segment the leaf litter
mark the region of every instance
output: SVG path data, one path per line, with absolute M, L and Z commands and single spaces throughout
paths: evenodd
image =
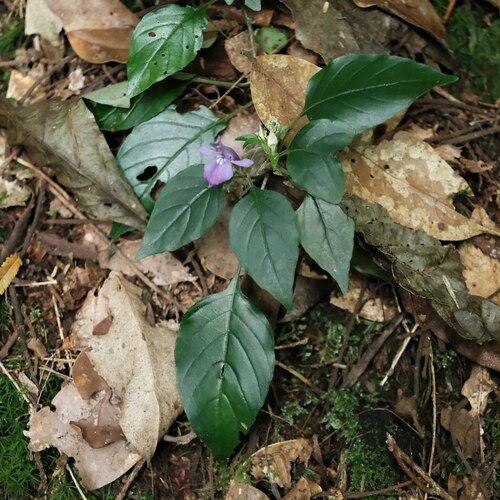
M 468 239 L 472 235 L 484 232 L 498 234 L 498 228 L 487 219 L 479 220 L 469 216 L 471 211 L 463 210 L 463 204 L 477 203 L 477 199 L 469 196 L 471 189 L 478 193 L 477 178 L 488 185 L 487 174 L 495 168 L 491 155 L 480 155 L 472 144 L 472 149 L 476 156 L 472 160 L 468 143 L 461 151 L 456 146 L 442 144 L 434 149 L 428 143 L 434 144 L 435 132 L 430 137 L 422 137 L 416 131 L 396 132 L 394 136 L 386 135 L 380 142 L 377 130 L 369 141 L 357 143 L 355 152 L 347 151 L 345 154 L 356 154 L 359 161 L 358 175 L 365 180 L 354 179 L 353 169 L 350 159 L 344 165 L 354 185 L 353 194 L 362 194 L 365 181 L 371 184 L 365 199 L 383 205 L 388 210 L 387 214 L 379 208 L 370 208 L 370 217 L 365 220 L 361 214 L 355 217 L 368 244 L 366 246 L 378 263 L 386 267 L 393 279 L 392 283 L 413 292 L 413 304 L 424 303 L 420 296 L 431 300 L 435 309 L 448 323 L 443 322 L 433 311 L 418 316 L 424 326 L 430 329 L 460 352 L 482 364 L 498 369 L 500 354 L 491 340 L 479 345 L 463 338 L 446 337 L 455 329 L 467 337 L 483 341 L 496 335 L 488 324 L 494 321 L 494 308 L 483 306 L 489 302 L 493 303 L 498 300 L 498 284 L 494 278 L 486 280 L 484 276 L 495 278 L 498 272 L 494 245 L 491 246 L 494 236 L 478 236 L 458 245 L 458 253 L 451 245 L 437 241 Z M 137 421 L 130 427 L 132 418 L 124 419 L 124 430 L 118 421 L 122 408 L 129 396 L 127 390 L 140 394 L 142 391 L 125 387 L 123 380 L 112 379 L 109 385 L 114 386 L 112 395 L 108 385 L 95 369 L 100 361 L 90 361 L 89 352 L 113 348 L 113 355 L 108 355 L 106 363 L 101 359 L 102 370 L 105 375 L 112 371 L 140 368 L 139 372 L 154 373 L 155 361 L 148 360 L 151 349 L 143 349 L 144 341 L 139 341 L 136 332 L 146 330 L 148 335 L 164 326 L 153 327 L 153 308 L 157 317 L 163 317 L 166 306 L 160 305 L 156 297 L 150 297 L 149 291 L 142 293 L 121 276 L 113 273 L 106 281 L 107 272 L 102 270 L 108 265 L 131 277 L 134 271 L 117 263 L 116 255 L 106 255 L 106 259 L 101 260 L 96 273 L 96 265 L 85 259 L 84 267 L 75 267 L 83 263 L 72 261 L 71 257 L 56 257 L 46 254 L 44 260 L 35 259 L 37 247 L 33 244 L 31 265 L 21 268 L 21 284 L 29 279 L 45 280 L 51 271 L 60 283 L 64 283 L 64 293 L 61 299 L 52 292 L 42 312 L 57 323 L 52 312 L 51 296 L 59 304 L 65 321 L 64 328 L 66 333 L 72 319 L 72 311 L 79 309 L 82 301 L 65 302 L 71 291 L 76 298 L 84 290 L 92 290 L 85 304 L 93 311 L 99 313 L 85 319 L 84 308 L 80 312 L 82 322 L 86 321 L 87 336 L 95 343 L 93 351 L 85 351 L 84 342 L 79 349 L 84 349 L 75 363 L 73 378 L 79 390 L 79 394 L 74 386 L 68 396 L 56 396 L 54 403 L 56 412 L 46 408 L 41 410 L 47 419 L 41 428 L 41 442 L 45 446 L 57 440 L 64 453 L 74 456 L 86 488 L 94 489 L 118 477 L 143 456 L 150 455 L 167 427 L 158 414 L 162 405 L 155 393 L 145 404 L 153 408 L 154 424 L 146 432 L 144 425 Z M 269 459 L 271 446 L 275 446 L 281 465 L 278 481 L 282 475 L 289 487 L 281 490 L 283 498 L 309 498 L 318 493 L 319 473 L 323 483 L 339 485 L 344 489 L 351 487 L 363 491 L 366 480 L 369 483 L 369 465 L 365 462 L 363 481 L 356 487 L 347 482 L 355 476 L 355 463 L 351 461 L 354 448 L 350 448 L 343 429 L 334 431 L 337 435 L 332 437 L 331 427 L 326 432 L 324 424 L 319 422 L 329 410 L 343 408 L 338 399 L 335 405 L 324 400 L 310 407 L 310 396 L 304 396 L 304 387 L 278 379 L 275 388 L 278 405 L 270 401 L 270 409 L 276 414 L 272 435 L 257 422 L 255 435 L 250 435 L 260 443 L 244 451 L 248 457 L 256 447 L 275 442 L 274 445 L 265 447 L 269 451 L 264 453 Z M 295 24 L 282 12 L 266 10 L 265 25 L 286 26 L 308 48 L 315 51 L 311 62 L 318 62 L 317 52 L 326 61 L 345 51 L 385 51 L 390 41 L 401 41 L 410 54 L 422 55 L 427 42 L 410 30 L 409 26 L 375 9 L 355 9 L 352 2 L 330 3 L 325 12 L 325 2 L 313 1 L 308 9 L 298 8 L 293 0 L 288 0 L 286 4 L 291 6 Z M 197 283 L 211 291 L 219 290 L 224 279 L 230 279 L 236 270 L 235 262 L 226 254 L 222 233 L 215 233 L 208 247 L 214 260 L 210 263 L 209 253 L 197 244 L 198 257 L 204 271 L 196 270 L 192 264 L 193 256 L 182 252 L 175 257 L 167 253 L 161 262 L 142 267 L 143 261 L 138 262 L 142 272 L 146 272 L 158 286 L 178 290 L 187 285 L 188 295 L 195 294 L 194 287 Z M 488 390 L 494 390 L 495 382 L 484 368 L 473 368 L 470 380 L 462 387 L 472 409 L 454 408 L 450 431 L 475 468 L 488 453 L 488 412 L 494 408 L 491 396 L 487 405 Z M 283 365 L 296 368 L 323 388 L 335 386 L 335 371 L 342 370 L 342 356 L 326 361 L 335 364 L 323 365 L 324 356 L 330 346 L 323 347 L 319 342 L 324 325 L 309 331 L 305 337 L 295 338 L 299 346 L 291 347 L 285 343 L 279 359 Z M 303 82 L 292 81 L 284 88 L 280 79 L 277 86 L 278 92 L 269 91 L 276 75 L 273 69 L 264 69 L 261 75 L 265 81 L 254 97 L 257 111 L 265 124 L 269 125 L 277 116 L 281 124 L 289 123 L 298 116 L 308 77 Z M 210 474 L 215 472 L 198 449 L 169 444 L 168 473 L 164 475 L 172 486 L 162 486 L 152 471 L 152 479 L 168 498 L 182 497 L 184 491 L 190 491 L 193 485 L 201 485 L 201 479 L 208 469 Z M 276 469 L 252 486 L 236 482 L 226 488 L 230 500 L 230 495 L 241 495 L 234 498 L 272 498 L 276 487 Z M 283 439 L 306 435 L 308 437 L 315 433 L 323 433 L 320 437 L 323 440 L 318 448 L 313 439 L 309 468 L 301 478 L 303 457 L 292 453 L 289 457 L 285 451 L 287 444 Z M 426 415 L 430 415 L 430 407 L 422 403 L 418 396 L 402 396 L 399 393 L 393 407 L 401 409 L 401 404 L 406 404 L 406 414 L 402 418 L 421 423 L 425 430 L 430 429 L 430 422 Z M 360 385 L 373 391 L 375 386 L 372 382 L 384 368 L 393 353 L 394 345 L 404 334 L 391 337 L 372 361 L 376 369 L 370 368 L 369 377 L 361 376 Z M 103 193 L 98 193 L 89 203 L 84 198 L 78 200 L 87 213 L 102 219 L 116 219 L 115 207 L 106 206 L 109 194 L 106 190 L 110 185 L 104 181 Z M 422 343 L 423 336 L 418 333 L 409 340 L 408 356 L 404 353 L 395 375 L 399 380 L 413 376 L 407 361 L 419 363 L 419 353 L 425 357 L 426 363 L 429 359 L 428 345 L 424 345 L 423 351 L 412 349 L 413 344 Z M 470 480 L 459 474 L 448 474 L 449 493 L 461 494 L 463 498 L 477 498 L 478 481 Z M 232 36 L 237 29 L 245 29 L 242 12 L 234 7 L 214 5 L 213 8 L 224 13 L 225 20 L 210 35 L 217 36 L 218 30 L 232 30 Z M 286 399 L 287 396 L 311 411 L 311 428 L 308 427 L 309 416 L 299 424 L 300 417 L 290 425 L 283 423 L 292 414 L 285 411 L 289 402 Z M 118 211 L 123 221 L 140 228 L 146 214 L 129 210 L 133 203 L 128 194 L 121 199 L 123 212 Z M 92 18 L 79 13 L 86 36 L 81 38 L 79 43 L 89 43 L 81 54 L 84 58 L 95 52 L 99 39 L 88 24 L 85 29 L 85 21 Z M 72 165 L 58 180 L 78 197 L 80 167 Z M 214 107 L 218 112 L 232 110 L 239 98 L 240 88 L 225 96 Z M 409 205 L 404 194 L 411 190 L 417 197 L 424 196 L 427 201 L 418 211 L 402 212 Z M 117 310 L 128 322 L 126 330 L 130 335 L 111 340 L 119 323 L 109 309 Z M 207 106 L 210 100 L 213 104 L 218 97 L 213 97 L 214 86 L 195 85 L 196 91 L 204 96 L 200 104 Z M 436 370 L 443 381 L 446 377 L 446 371 L 440 367 L 444 346 L 439 343 L 434 344 Z M 43 342 L 38 338 L 29 338 L 29 345 L 34 346 L 37 340 L 37 363 L 44 363 L 47 356 L 43 343 L 48 341 L 46 337 Z M 113 358 L 122 351 L 122 345 L 130 342 L 132 350 L 121 365 L 126 365 L 114 368 Z M 139 241 L 123 239 L 118 246 L 132 258 Z M 300 300 L 299 312 L 292 318 L 299 325 L 303 320 L 303 315 L 314 301 Z M 317 278 L 320 270 L 310 270 L 308 279 L 301 275 L 297 279 L 296 296 L 301 280 L 307 279 L 310 283 L 325 283 Z M 18 293 L 24 293 L 30 304 L 36 304 L 43 300 L 29 289 L 18 288 Z M 56 91 L 48 85 L 37 83 L 40 90 L 48 90 L 48 96 L 66 91 L 65 84 L 60 82 Z M 363 293 L 365 282 L 352 289 L 357 292 L 349 307 L 356 312 L 360 294 Z M 25 126 L 22 121 L 29 123 L 38 121 L 31 114 L 24 114 L 20 122 L 11 127 L 17 132 Z M 90 73 L 91 77 L 81 78 L 75 89 L 81 85 L 85 91 L 94 77 L 100 74 L 93 68 Z M 38 148 L 44 135 L 35 132 L 35 140 L 19 141 L 33 151 L 33 141 Z M 291 59 L 283 64 L 291 75 L 294 71 L 302 72 L 300 64 Z M 395 164 L 389 167 L 397 171 L 388 180 L 384 173 L 387 156 Z M 88 124 L 76 126 L 73 131 L 93 129 L 93 133 L 97 138 L 100 132 Z M 142 451 L 140 455 L 123 438 L 127 433 Z M 40 164 L 61 168 L 54 162 L 39 161 L 40 156 L 34 155 L 30 159 Z M 65 140 L 54 140 L 43 156 L 50 156 L 58 141 L 66 146 Z M 347 338 L 356 343 L 356 328 L 352 331 L 347 328 Z M 489 214 L 496 218 L 486 197 L 486 191 L 480 202 L 489 207 Z M 49 36 L 55 43 L 59 37 L 57 25 Z M 370 220 L 376 218 L 385 224 L 376 230 Z M 375 289 L 375 299 L 380 282 L 369 281 L 369 287 Z M 434 130 L 442 131 L 442 121 L 431 124 Z M 140 296 L 151 298 L 151 304 L 145 307 Z M 80 238 L 83 235 L 75 227 L 69 231 L 73 237 L 76 233 Z M 350 412 L 350 421 L 344 423 L 346 429 L 350 421 L 354 421 L 358 414 Z M 456 317 L 457 301 L 459 305 L 458 311 L 465 310 L 468 314 Z M 410 12 L 411 6 L 402 4 L 395 7 Z M 490 241 L 488 255 L 478 248 L 485 249 L 485 241 Z M 366 203 L 352 198 L 357 209 Z M 331 487 L 327 494 L 336 495 L 340 490 Z M 312 75 L 318 68 L 313 65 L 306 68 Z M 62 238 L 68 239 L 66 231 L 56 230 Z M 301 358 L 298 352 L 309 352 L 310 358 Z M 84 75 L 89 75 L 89 66 L 82 65 Z M 37 424 L 32 425 L 29 432 L 38 433 Z M 307 368 L 313 359 L 318 362 L 315 368 Z M 430 373 L 421 372 L 428 376 L 426 383 L 424 376 L 421 383 L 426 384 L 430 380 Z M 147 375 L 150 384 L 154 385 L 155 376 Z M 11 116 L 23 111 L 19 108 L 9 112 Z M 448 224 L 446 216 L 453 221 L 444 229 L 439 224 Z M 445 484 L 446 466 L 440 471 Z M 312 480 L 308 476 L 311 470 L 318 475 Z M 317 25 L 326 22 L 330 28 L 323 29 Z M 74 404 L 74 415 L 65 406 Z M 144 434 L 144 442 L 136 439 L 137 434 Z M 417 235 L 410 237 L 410 228 L 416 229 Z M 276 113 L 276 103 L 281 106 L 282 114 Z M 64 351 L 50 348 L 51 355 Z M 198 102 L 193 93 L 186 99 Z M 307 54 L 297 41 L 300 54 Z M 136 363 L 136 358 L 147 360 L 144 364 Z M 399 243 L 409 241 L 410 246 L 405 248 Z M 118 292 L 117 283 L 123 288 L 123 296 Z M 125 304 L 136 304 L 124 312 Z M 458 171 L 470 183 L 453 173 Z M 212 28 L 219 19 L 209 20 Z M 99 184 L 100 179 L 96 176 L 91 182 Z M 66 185 L 63 180 L 64 177 L 73 180 Z M 306 293 L 312 297 L 317 287 Z M 347 371 L 351 362 L 347 351 Z M 467 101 L 470 106 L 479 106 L 476 102 Z M 439 28 L 433 34 L 440 39 Z M 339 450 L 347 449 L 346 458 Z M 464 114 L 457 119 L 464 124 Z M 119 74 L 118 81 L 122 81 L 124 73 Z M 89 365 L 80 366 L 86 358 Z M 198 498 L 198 493 L 191 493 L 192 498 Z M 374 417 L 374 427 L 378 427 L 378 421 Z M 364 320 L 355 320 L 358 327 Z M 298 105 L 288 106 L 287 100 Z M 247 71 L 248 66 L 236 69 Z M 403 42 L 403 34 L 410 42 Z M 133 333 L 130 325 L 137 325 Z M 222 485 L 215 494 L 224 490 Z M 108 37 L 112 30 L 104 31 Z M 376 177 L 376 182 L 371 179 L 370 174 Z M 144 355 L 137 356 L 135 349 Z M 391 212 L 392 203 L 397 208 Z M 443 388 L 438 386 L 438 396 Z M 384 456 L 379 452 L 379 462 Z M 9 215 L 16 207 L 9 208 Z M 405 301 L 404 309 L 410 310 Z M 369 454 L 364 455 L 364 460 L 368 460 Z M 71 345 L 67 341 L 63 345 L 67 347 Z M 114 453 L 120 447 L 120 455 Z M 364 346 L 358 356 L 362 357 Z M 72 44 L 75 36 L 69 37 Z M 112 67 L 112 76 L 117 74 Z M 453 166 L 453 171 L 444 160 Z M 363 432 L 358 432 L 362 441 Z M 94 406 L 91 411 L 89 400 Z M 177 257 L 186 262 L 183 265 Z M 102 455 L 102 462 L 96 457 Z M 111 142 L 115 152 L 115 142 Z M 116 303 L 121 298 L 123 304 Z M 343 394 L 333 390 L 333 394 Z M 428 58 L 429 51 L 423 57 Z M 320 353 L 320 359 L 317 359 L 317 353 Z M 429 394 L 429 385 L 425 385 Z M 397 401 L 404 402 L 397 406 Z

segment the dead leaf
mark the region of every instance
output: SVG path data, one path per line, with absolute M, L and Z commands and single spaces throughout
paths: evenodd
M 319 56 L 315 53 L 303 47 L 301 43 L 297 40 L 294 40 L 287 48 L 287 54 L 291 56 L 306 60 L 312 64 L 317 65 L 319 61 Z
M 362 290 L 365 289 L 363 300 L 364 304 L 359 314 L 360 317 L 367 319 L 371 321 L 384 322 L 395 317 L 398 311 L 393 299 L 389 299 L 381 296 L 380 291 L 376 286 L 371 286 L 372 284 L 368 278 L 356 272 L 352 272 L 350 276 L 348 293 L 342 294 L 337 291 L 330 296 L 330 303 L 344 310 L 354 313 Z
M 78 356 L 72 368 L 72 375 L 73 381 L 80 394 L 83 399 L 89 399 L 96 393 L 108 389 L 108 385 L 102 377 L 96 371 L 87 355 L 87 351 L 83 351 Z
M 143 457 L 149 459 L 153 454 L 160 439 L 182 411 L 182 407 L 175 383 L 174 349 L 176 338 L 176 333 L 163 326 L 151 327 L 145 318 L 146 307 L 140 299 L 141 290 L 130 283 L 118 273 L 112 272 L 101 288 L 97 296 L 90 293 L 78 314 L 72 329 L 75 347 L 80 348 L 91 348 L 87 355 L 96 371 L 112 389 L 115 397 L 121 398 L 120 425 L 126 438 Z M 93 335 L 94 326 L 107 317 L 111 317 L 113 321 L 107 334 L 98 336 Z
M 247 30 L 225 40 L 224 46 L 231 64 L 241 73 L 245 74 L 250 72 L 252 68 L 252 47 L 250 35 Z M 261 49 L 259 53 L 263 53 Z
M 471 372 L 469 379 L 465 382 L 460 393 L 468 399 L 471 406 L 471 414 L 480 416 L 484 414 L 487 405 L 489 393 L 496 390 L 497 386 L 492 379 L 488 370 L 479 366 L 473 366 Z
M 446 30 L 439 16 L 431 3 L 427 0 L 357 0 L 353 0 L 357 6 L 363 8 L 375 6 L 401 18 L 407 22 L 424 30 L 431 34 L 436 40 L 446 47 L 448 47 L 446 37 Z
M 204 268 L 219 277 L 229 280 L 233 278 L 238 268 L 238 261 L 233 251 L 229 241 L 228 227 L 230 214 L 230 210 L 227 206 L 221 215 L 214 225 L 199 239 L 194 242 L 199 257 Z
M 459 248 L 460 259 L 464 268 L 463 275 L 468 288 L 471 294 L 480 296 L 484 298 L 489 298 L 495 303 L 500 306 L 500 294 L 496 292 L 500 289 L 500 261 L 484 254 L 481 250 L 471 243 L 464 242 Z
M 312 481 L 305 478 L 306 477 L 301 477 L 288 493 L 283 497 L 283 500 L 310 500 L 312 496 L 322 492 L 322 488 L 317 484 Z
M 0 208 L 2 209 L 7 208 L 13 206 L 24 206 L 30 195 L 30 191 L 26 188 L 21 186 L 17 182 L 13 181 L 9 181 L 4 179 L 0 177 Z
M 230 119 L 227 126 L 223 132 L 222 131 L 221 139 L 224 144 L 234 149 L 240 157 L 245 157 L 245 152 L 243 149 L 243 142 L 235 139 L 243 135 L 258 132 L 260 127 L 260 121 L 258 116 L 254 113 L 246 112 L 242 112 Z
M 20 258 L 17 254 L 12 254 L 5 259 L 0 268 L 0 296 L 4 293 L 16 275 L 18 271 L 22 264 L 22 260 Z
M 103 63 L 111 61 L 127 63 L 130 41 L 133 30 L 139 21 L 138 17 L 134 14 L 119 0 L 88 0 L 84 2 L 70 2 L 63 0 L 45 0 L 49 8 L 61 21 L 70 43 L 79 57 L 86 61 L 93 63 Z
M 226 495 L 225 500 L 269 500 L 269 497 L 259 490 L 248 484 L 237 482 L 233 480 L 230 484 L 228 491 Z
M 56 46 L 59 42 L 59 34 L 62 30 L 63 24 L 59 18 L 50 10 L 45 0 L 27 0 L 25 22 L 25 35 L 41 34 L 39 35 L 51 43 Z
M 89 400 L 83 400 L 74 385 L 70 383 L 63 386 L 59 393 L 54 398 L 52 403 L 56 408 L 55 412 L 51 411 L 50 407 L 44 407 L 30 418 L 29 425 L 29 431 L 24 432 L 30 439 L 29 449 L 34 452 L 41 451 L 51 446 L 57 447 L 59 451 L 75 459 L 75 464 L 80 474 L 83 486 L 90 490 L 99 488 L 117 479 L 142 458 L 134 451 L 132 446 L 123 439 L 102 448 L 94 449 L 83 438 L 81 433 L 71 426 L 70 422 L 91 418 L 98 418 L 99 404 L 105 396 L 104 391 Z
M 484 446 L 482 442 L 481 431 L 481 425 L 479 417 L 473 415 L 464 408 L 453 409 L 449 407 L 442 410 L 441 415 L 441 425 L 450 432 L 459 444 L 465 457 L 476 459 L 481 456 L 481 452 Z
M 32 395 L 37 396 L 38 396 L 39 392 L 38 388 L 35 384 L 24 372 L 20 372 L 18 375 L 18 379 L 19 383 L 23 385 Z
M 452 168 L 425 142 L 414 139 L 410 132 L 400 131 L 390 140 L 385 140 L 375 146 L 352 146 L 338 156 L 346 174 L 346 191 L 363 199 L 383 206 L 394 221 L 412 229 L 419 229 L 438 239 L 445 240 L 462 240 L 483 233 L 500 235 L 500 231 L 482 226 L 455 211 L 452 201 L 454 195 L 469 189 L 465 180 L 455 174 Z
M 290 488 L 292 483 L 291 474 L 291 467 L 294 461 L 298 460 L 307 465 L 312 453 L 312 445 L 307 439 L 301 438 L 272 444 L 261 449 L 254 453 L 251 457 L 251 474 L 257 480 L 268 478 L 282 487 Z
M 40 359 L 44 358 L 48 356 L 47 350 L 42 342 L 39 338 L 35 338 L 31 337 L 27 342 L 27 346 L 30 350 L 34 352 L 35 356 Z
M 320 68 L 300 58 L 284 55 L 264 55 L 256 58 L 253 64 L 250 80 L 253 103 L 260 120 L 269 128 L 272 123 L 276 123 L 282 126 L 291 124 L 300 114 L 304 106 L 306 89 L 310 79 Z M 297 123 L 294 129 L 287 134 L 285 143 L 289 144 L 300 128 L 307 122 L 307 118 L 303 117 Z
M 320 54 L 326 63 L 335 58 L 350 53 L 385 53 L 391 41 L 396 40 L 400 41 L 408 29 L 402 22 L 375 9 L 366 11 L 356 7 L 351 0 L 337 0 L 333 2 L 326 2 L 322 0 L 308 0 L 306 9 L 303 0 L 282 0 L 291 9 L 295 22 L 295 35 L 304 47 Z
M 490 301 L 469 294 L 462 275 L 462 268 L 457 250 L 451 245 L 444 246 L 437 240 L 420 231 L 409 229 L 392 221 L 385 210 L 379 205 L 361 200 L 354 195 L 341 202 L 342 209 L 355 220 L 356 231 L 362 233 L 367 243 L 374 246 L 387 258 L 388 262 L 382 263 L 386 269 L 390 270 L 396 282 L 404 289 L 413 294 L 431 301 L 432 306 L 443 319 L 463 337 L 481 343 L 495 339 L 500 340 L 500 307 Z
M 8 86 L 6 94 L 6 98 L 13 99 L 17 101 L 21 100 L 37 81 L 38 76 L 32 70 L 26 74 L 16 70 L 12 70 L 10 74 Z M 38 86 L 34 91 L 28 102 L 35 102 L 46 97 L 46 94 L 42 86 Z
M 105 139 L 98 127 L 92 114 L 81 100 L 76 98 L 64 102 L 56 99 L 41 102 L 22 107 L 10 100 L 0 97 L 0 125 L 6 128 L 11 145 L 22 144 L 27 150 L 31 160 L 42 166 L 50 166 L 54 169 L 59 182 L 72 191 L 80 205 L 97 218 L 110 219 L 141 229 L 145 226 L 146 212 L 120 171 Z

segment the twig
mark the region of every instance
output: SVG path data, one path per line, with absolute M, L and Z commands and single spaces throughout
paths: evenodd
M 123 500 L 125 497 L 129 488 L 136 477 L 146 462 L 146 459 L 142 459 L 138 462 L 137 462 L 133 469 L 127 478 L 127 479 L 118 493 L 115 500 Z
M 362 498 L 379 495 L 388 494 L 398 491 L 401 488 L 413 484 L 413 480 L 409 480 L 404 482 L 396 484 L 392 486 L 378 490 L 359 492 L 342 492 L 342 498 L 347 499 L 354 498 Z M 312 497 L 313 499 L 322 498 L 328 498 L 332 497 L 335 498 L 335 494 L 340 490 L 328 490 L 317 494 Z
M 82 499 L 83 500 L 88 500 L 88 499 L 81 488 L 71 468 L 68 464 L 66 464 L 66 468 L 69 473 L 72 480 L 75 485 L 76 488 Z
M 351 369 L 347 374 L 343 386 L 349 388 L 353 386 L 365 371 L 371 361 L 388 338 L 398 327 L 401 323 L 404 317 L 404 313 L 401 313 L 393 319 L 375 340 L 373 340 L 362 357 Z
M 169 434 L 164 435 L 163 440 L 167 442 L 184 445 L 188 444 L 192 441 L 198 437 L 194 431 L 190 431 L 190 432 L 184 435 L 178 436 L 173 436 L 167 435 Z
M 450 145 L 466 143 L 488 135 L 500 133 L 500 124 L 489 128 L 476 131 L 446 140 L 441 142 L 441 144 L 450 144 Z
M 323 396 L 323 391 L 300 373 L 292 368 L 291 368 L 277 360 L 275 362 L 276 366 L 281 368 L 288 372 L 294 376 L 302 382 L 309 387 L 316 393 L 320 396 Z
M 436 382 L 433 353 L 432 344 L 430 344 L 429 354 L 430 360 L 431 381 L 432 387 L 432 433 L 431 450 L 429 460 L 428 473 L 430 477 L 432 475 L 433 465 L 436 443 L 437 419 L 437 407 L 436 386 Z M 427 500 L 427 493 L 424 494 L 424 500 Z
M 45 199 L 46 184 L 44 180 L 39 180 L 39 186 L 33 218 L 31 225 L 28 228 L 24 240 L 22 248 L 20 252 L 20 256 L 23 257 L 26 253 L 34 233 L 38 225 L 43 208 L 43 204 Z
M 0 361 L 4 359 L 8 354 L 10 350 L 10 348 L 14 345 L 19 335 L 19 333 L 17 329 L 15 332 L 11 334 L 5 343 L 0 351 Z
M 1 370 L 9 379 L 23 398 L 33 410 L 34 407 L 33 404 L 26 395 L 21 389 L 17 382 L 11 375 L 2 362 L 0 360 L 0 368 Z

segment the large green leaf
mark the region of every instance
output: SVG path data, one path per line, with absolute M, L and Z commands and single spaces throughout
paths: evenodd
M 328 120 L 316 120 L 309 123 L 301 129 L 292 142 L 289 149 L 287 161 L 287 169 L 294 183 L 312 195 L 332 203 L 340 202 L 345 191 L 345 176 L 340 162 L 336 159 L 335 154 L 350 144 L 355 134 L 354 130 L 342 123 L 333 123 Z
M 87 107 L 91 110 L 101 130 L 114 131 L 126 130 L 134 127 L 146 121 L 160 113 L 178 97 L 184 87 L 184 83 L 173 79 L 168 79 L 154 85 L 141 94 L 130 99 L 127 107 L 106 104 L 93 99 L 87 103 Z M 88 96 L 83 96 L 86 100 Z
M 181 70 L 194 59 L 202 44 L 202 33 L 207 24 L 204 6 L 197 9 L 175 5 L 166 5 L 144 16 L 133 32 L 127 66 L 129 84 L 128 95 L 134 96 L 139 94 L 155 83 Z
M 214 139 L 218 132 L 224 128 L 224 124 L 208 108 L 202 107 L 196 111 L 180 114 L 172 106 L 153 118 L 135 127 L 123 143 L 117 155 L 118 164 L 137 195 L 149 211 L 154 203 L 150 195 L 151 190 L 158 180 L 166 183 L 169 179 L 188 166 L 201 163 L 208 159 L 197 150 L 201 145 L 208 146 Z
M 450 83 L 457 79 L 453 76 L 445 75 L 431 68 L 408 59 L 393 56 L 383 55 L 354 54 L 340 57 L 334 60 L 312 77 L 308 86 L 304 111 L 310 119 L 325 119 L 347 123 L 360 132 L 383 122 L 410 105 L 416 98 L 427 92 L 435 86 Z
M 162 191 L 156 203 L 144 235 L 143 243 L 136 257 L 141 258 L 162 252 L 175 250 L 197 239 L 214 224 L 224 208 L 225 198 L 221 186 L 209 186 L 203 177 L 203 165 L 193 165 L 173 177 Z
M 274 359 L 274 341 L 270 325 L 265 317 L 241 292 L 237 276 L 225 291 L 206 297 L 196 304 L 183 316 L 175 351 L 175 359 L 178 389 L 187 415 L 195 432 L 208 446 L 218 460 L 225 462 L 239 441 L 239 433 L 247 433 L 264 401 L 273 375 Z
M 89 93 L 82 96 L 87 100 L 95 103 L 113 107 L 128 108 L 130 107 L 130 99 L 127 94 L 128 84 L 127 80 L 123 82 L 112 84 Z
M 297 211 L 297 220 L 299 232 L 300 242 L 308 254 L 325 270 L 336 280 L 342 292 L 346 293 L 348 288 L 350 264 L 354 245 L 354 222 L 350 217 L 346 216 L 339 206 L 311 197 L 307 196 Z
M 252 277 L 258 285 L 268 291 L 288 309 L 292 307 L 293 287 L 296 266 L 298 258 L 298 232 L 294 212 L 288 200 L 282 195 L 276 192 L 252 188 L 247 196 L 238 202 L 232 212 L 229 225 L 229 233 L 230 243 L 240 263 Z
M 80 99 L 73 99 L 62 101 L 57 99 L 45 100 L 25 106 L 20 106 L 12 100 L 0 98 L 0 126 L 6 127 L 10 145 L 23 145 L 27 150 L 31 159 L 40 166 L 49 166 L 53 168 L 59 182 L 72 192 L 81 207 L 98 218 L 111 219 L 136 228 L 144 228 L 147 214 L 121 173 L 109 148 L 91 113 Z

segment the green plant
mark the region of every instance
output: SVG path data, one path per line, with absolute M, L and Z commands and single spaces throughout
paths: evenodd
M 334 278 L 343 292 L 347 291 L 349 270 L 354 242 L 354 223 L 339 206 L 345 192 L 345 177 L 336 154 L 348 146 L 356 135 L 387 120 L 436 85 L 452 82 L 455 78 L 409 60 L 397 57 L 364 54 L 341 56 L 316 73 L 310 80 L 303 110 L 293 124 L 270 123 L 267 130 L 241 137 L 246 150 L 261 151 L 261 160 L 242 159 L 217 137 L 229 118 L 219 119 L 207 107 L 181 114 L 166 100 L 155 108 L 156 116 L 136 125 L 119 150 L 117 157 L 120 167 L 144 206 L 151 214 L 138 258 L 177 249 L 197 239 L 213 225 L 220 215 L 229 196 L 239 199 L 232 209 L 229 225 L 229 240 L 240 264 L 259 286 L 269 292 L 289 310 L 292 305 L 293 287 L 300 244 L 313 259 Z M 247 433 L 264 401 L 273 375 L 274 361 L 274 339 L 267 319 L 240 290 L 239 269 L 227 289 L 198 302 L 183 316 L 175 353 L 178 386 L 185 410 L 195 431 L 223 463 L 238 443 L 240 433 Z M 207 23 L 206 4 L 196 8 L 166 5 L 144 16 L 134 31 L 128 64 L 128 83 L 124 84 L 120 98 L 140 120 L 144 118 L 143 104 L 152 100 L 145 95 L 156 85 L 173 78 L 193 60 L 202 45 L 202 34 Z M 266 187 L 272 175 L 278 175 L 305 192 L 305 199 L 295 212 L 286 196 Z M 285 148 L 285 135 L 305 116 L 309 121 Z M 151 194 L 159 182 L 166 183 L 156 202 Z M 260 8 L 260 1 L 245 0 L 249 8 Z M 104 119 L 97 106 L 91 105 L 102 125 Z M 125 128 L 122 115 L 113 128 Z M 115 111 L 107 108 L 106 121 Z M 204 155 L 211 158 L 204 164 Z

